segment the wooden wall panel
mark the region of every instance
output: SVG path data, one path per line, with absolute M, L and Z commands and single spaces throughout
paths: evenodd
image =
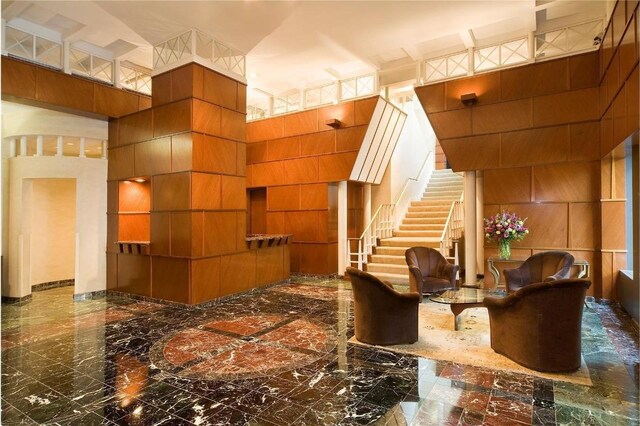
M 135 176 L 134 165 L 134 147 L 130 145 L 109 150 L 108 175 L 108 180 L 119 180 L 132 178 Z
M 626 250 L 625 225 L 625 201 L 610 201 L 602 203 L 601 212 L 602 210 L 602 250 Z
M 172 146 L 170 137 L 164 137 L 140 143 L 134 145 L 134 175 L 142 177 L 171 172 L 171 164 Z
M 117 261 L 118 255 L 114 253 L 107 253 L 106 258 L 107 271 L 106 280 L 106 286 L 107 290 L 117 290 L 118 271 L 117 270 Z
M 462 110 L 448 111 L 429 114 L 428 118 L 437 136 L 441 140 L 449 138 L 454 138 L 468 136 L 472 134 L 471 123 L 471 109 L 466 109 Z
M 357 152 L 348 152 L 346 153 L 336 154 L 319 157 L 319 171 L 318 180 L 324 182 L 331 182 L 344 180 L 348 180 L 357 156 Z
M 192 228 L 194 220 L 192 212 L 174 212 L 170 214 L 171 218 L 170 229 L 172 230 L 170 240 L 170 252 L 171 256 L 179 257 L 202 256 L 202 241 L 200 236 L 200 244 L 198 248 L 197 242 L 194 242 L 194 234 Z M 197 248 L 194 253 L 193 248 Z
M 528 218 L 527 225 L 530 232 L 522 242 L 512 242 L 514 248 L 542 248 L 547 249 L 564 248 L 568 247 L 568 203 L 548 203 L 546 204 L 508 204 L 502 205 L 503 209 L 513 212 L 516 212 L 519 216 Z
M 171 254 L 170 248 L 171 244 L 171 213 L 167 212 L 152 212 L 150 215 L 150 228 L 151 230 L 150 239 L 153 243 L 151 245 L 151 253 L 154 255 L 165 255 L 167 256 Z
M 415 91 L 422 106 L 426 113 L 441 112 L 445 110 L 445 83 L 438 83 L 438 84 L 416 87 Z
M 122 145 L 131 143 L 144 141 L 153 138 L 153 117 L 152 110 L 147 110 L 138 113 L 126 116 L 118 120 L 118 145 Z
M 246 136 L 246 114 L 223 108 L 221 110 L 220 135 L 225 138 L 240 141 L 245 141 Z
M 513 202 L 523 202 L 527 203 L 531 201 L 531 168 L 527 167 L 522 168 L 506 169 L 486 170 L 484 173 L 483 188 L 484 200 L 485 204 L 495 204 Z
M 235 212 L 205 212 L 203 226 L 203 256 L 212 256 L 230 253 L 237 251 L 236 230 L 237 221 Z
M 185 210 L 190 208 L 191 204 L 191 194 L 190 187 L 191 181 L 190 172 L 153 176 L 153 200 L 152 211 L 171 210 Z
M 599 162 L 581 163 L 571 163 L 537 166 L 533 168 L 533 201 L 553 201 L 557 202 L 574 201 L 596 201 L 600 199 L 599 182 Z
M 220 296 L 220 271 L 221 257 L 214 257 L 203 259 L 195 259 L 191 261 L 191 275 L 192 283 L 191 302 L 196 304 L 214 299 Z
M 221 116 L 220 107 L 216 105 L 196 99 L 192 99 L 192 127 L 194 131 L 211 135 L 220 135 L 221 127 Z
M 318 110 L 316 109 L 297 113 L 284 115 L 284 135 L 285 137 L 305 134 L 319 131 L 318 130 Z
M 222 75 L 211 70 L 205 69 L 204 72 L 204 79 L 203 88 L 204 100 L 234 111 L 237 109 L 237 88 L 238 82 L 228 77 Z
M 627 129 L 626 133 L 630 135 L 639 128 L 640 120 L 640 79 L 639 70 L 640 68 L 637 64 L 625 85 L 627 96 Z
M 491 135 L 475 136 L 463 138 L 451 139 L 447 139 L 440 142 L 443 148 L 447 153 L 447 157 L 454 171 L 474 169 L 480 170 L 498 168 L 500 163 L 500 134 L 493 134 Z
M 355 102 L 344 102 L 336 105 L 326 106 L 318 109 L 318 131 L 329 129 L 325 124 L 327 120 L 337 119 L 342 123 L 341 127 L 347 127 L 355 125 Z
M 291 137 L 287 138 L 271 140 L 266 143 L 267 146 L 266 161 L 289 159 L 297 158 L 301 156 L 300 149 L 300 137 Z
M 325 131 L 303 135 L 299 137 L 300 152 L 299 155 L 304 156 L 308 156 L 325 154 L 329 154 L 336 151 L 336 139 L 344 129 L 341 129 L 337 131 Z M 343 131 L 350 131 L 354 128 L 348 128 Z M 362 143 L 362 138 L 359 142 Z M 360 127 L 356 127 L 357 130 Z
M 559 126 L 535 129 L 530 129 L 502 134 L 501 139 L 501 165 L 504 167 L 512 167 L 535 164 L 555 163 L 567 161 L 569 154 L 569 125 Z
M 94 102 L 93 83 L 89 81 L 73 77 L 59 72 L 53 71 L 38 67 L 36 70 L 36 100 L 52 104 L 83 111 L 93 111 Z
M 187 259 L 181 259 L 169 257 L 164 257 L 154 256 L 152 259 L 152 297 L 183 303 L 190 303 L 190 291 L 189 279 L 190 261 Z
M 599 53 L 596 51 L 586 54 L 573 56 L 568 58 L 570 72 L 569 76 L 570 86 L 572 90 L 585 88 L 596 87 L 599 83 Z
M 335 150 L 338 152 L 344 151 L 359 150 L 361 146 L 365 136 L 367 130 L 367 126 L 360 126 L 344 129 L 339 129 L 336 133 Z
M 319 178 L 319 168 L 318 157 L 311 157 L 307 158 L 303 158 L 282 161 L 284 172 L 284 183 L 291 184 L 317 182 Z M 319 159 L 326 158 L 326 156 L 323 156 Z
M 256 277 L 258 285 L 279 281 L 285 278 L 284 271 L 284 265 L 282 260 L 284 255 L 284 248 L 287 246 L 276 246 L 268 248 L 264 248 L 257 250 L 256 257 Z
M 222 185 L 221 181 L 223 176 L 205 173 L 191 173 L 191 208 L 199 210 L 216 210 L 221 208 L 222 204 Z M 241 195 L 245 197 L 244 190 L 242 194 L 237 194 L 233 197 L 236 198 Z
M 570 231 L 570 247 L 574 249 L 596 248 L 600 245 L 599 240 L 600 218 L 599 205 L 596 201 L 592 203 L 571 203 L 569 207 Z
M 548 95 L 565 91 L 569 88 L 568 65 L 567 59 L 560 59 L 527 66 L 512 68 L 501 72 L 501 91 L 503 100 L 528 98 L 528 97 Z
M 157 107 L 153 109 L 153 131 L 154 137 L 162 136 L 185 132 L 191 130 L 191 109 L 192 105 L 191 100 L 187 99 Z
M 124 292 L 145 296 L 151 296 L 151 259 L 149 256 L 131 255 L 121 255 L 118 255 L 117 265 L 118 277 L 118 290 Z
M 328 185 L 324 183 L 317 184 L 301 185 L 300 188 L 300 208 L 305 209 L 328 209 L 329 206 L 328 201 Z
M 123 91 L 123 90 L 97 84 L 94 84 L 94 104 L 92 108 L 93 111 L 99 111 L 103 114 L 113 117 L 120 117 L 139 110 L 139 96 L 133 93 Z
M 229 140 L 207 135 L 194 134 L 193 141 L 193 168 L 194 170 L 233 175 L 237 173 L 237 164 L 238 146 L 243 144 Z
M 300 185 L 293 185 L 291 186 L 276 186 L 267 188 L 267 207 L 269 211 L 294 210 L 300 210 L 300 200 L 301 194 Z
M 354 109 L 355 111 L 355 116 L 354 125 L 367 125 L 370 123 L 374 110 L 379 98 L 377 95 L 373 97 L 359 100 L 355 101 Z
M 445 96 L 445 106 L 447 110 L 460 109 L 466 108 L 460 100 L 462 95 L 470 93 L 474 93 L 478 96 L 478 101 L 477 105 L 481 106 L 487 104 L 492 104 L 501 100 L 501 85 L 499 73 L 488 73 L 472 77 L 449 81 L 446 83 Z
M 533 98 L 533 124 L 536 126 L 545 126 L 576 122 L 596 120 L 599 116 L 598 111 L 599 92 L 597 88 L 589 88 Z
M 149 241 L 150 235 L 150 219 L 149 214 L 119 214 L 118 233 L 118 241 Z
M 221 193 L 222 209 L 229 209 L 246 210 L 246 180 L 244 177 L 228 176 L 223 175 L 221 178 Z
M 600 157 L 600 125 L 599 121 L 594 121 L 585 123 L 571 124 L 570 127 L 570 153 L 569 158 L 571 161 L 598 160 Z
M 226 256 L 222 256 L 221 261 L 220 284 L 220 296 L 236 293 L 241 291 L 245 291 L 256 286 L 256 277 L 257 251 L 248 251 L 242 253 Z
M 196 152 L 194 156 L 194 146 L 193 137 L 200 134 L 192 134 L 188 132 L 171 136 L 171 171 L 174 172 L 187 171 L 193 168 L 195 169 L 193 160 L 202 158 L 204 154 Z
M 152 95 L 152 104 L 155 106 L 159 106 L 171 102 L 172 98 L 172 83 L 171 83 L 173 72 L 167 72 L 162 74 L 154 76 L 152 82 L 153 86 Z
M 6 56 L 2 56 L 2 66 L 1 70 L 2 84 L 2 93 L 28 99 L 36 99 L 36 68 L 23 62 L 8 59 Z
M 247 141 L 250 142 L 261 141 L 275 139 L 284 137 L 284 117 L 280 116 L 281 117 L 273 117 L 266 120 L 261 120 L 252 122 L 246 124 L 247 136 Z

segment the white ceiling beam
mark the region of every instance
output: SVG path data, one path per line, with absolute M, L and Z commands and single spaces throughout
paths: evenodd
M 421 61 L 423 58 L 421 52 L 414 46 L 407 46 L 400 48 L 414 61 Z
M 459 35 L 463 43 L 467 49 L 470 48 L 476 47 L 476 40 L 474 35 L 471 29 L 466 30 L 462 31 L 461 32 L 460 30 Z
M 32 2 L 24 2 L 14 1 L 6 7 L 2 9 L 2 18 L 7 22 L 14 18 L 19 16 L 23 12 L 32 5 Z

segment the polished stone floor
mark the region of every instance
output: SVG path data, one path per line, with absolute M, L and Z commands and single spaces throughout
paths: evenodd
M 346 342 L 353 334 L 351 293 L 344 281 L 297 278 L 291 283 L 252 292 L 214 304 L 193 308 L 169 306 L 111 296 L 103 299 L 73 303 L 71 286 L 34 293 L 32 302 L 22 306 L 2 305 L 2 342 L 1 425 L 22 424 L 96 425 L 100 424 L 165 425 L 191 424 L 202 425 L 330 425 L 334 424 L 423 425 L 581 425 L 638 425 L 638 327 L 616 306 L 590 303 L 583 317 L 583 352 L 594 386 L 585 386 L 353 346 Z

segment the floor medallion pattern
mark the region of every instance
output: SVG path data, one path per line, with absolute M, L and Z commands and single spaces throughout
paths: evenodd
M 337 335 L 335 331 L 326 326 L 308 319 L 292 318 L 284 315 L 265 314 L 261 315 L 249 315 L 233 318 L 211 321 L 173 333 L 154 344 L 150 350 L 151 361 L 164 373 L 187 378 L 210 380 L 234 380 L 267 376 L 305 366 L 321 358 L 336 347 Z

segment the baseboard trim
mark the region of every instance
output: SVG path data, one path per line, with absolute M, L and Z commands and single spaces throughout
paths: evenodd
M 18 305 L 22 305 L 31 302 L 32 298 L 32 294 L 28 294 L 28 295 L 21 297 L 1 296 L 1 303 L 5 304 Z
M 73 301 L 75 302 L 79 302 L 98 299 L 106 297 L 107 292 L 105 291 L 107 290 L 98 290 L 100 291 L 95 291 L 82 293 L 73 295 Z
M 44 291 L 49 289 L 70 286 L 75 286 L 75 279 L 69 279 L 65 280 L 61 280 L 48 282 L 32 285 L 32 292 Z

